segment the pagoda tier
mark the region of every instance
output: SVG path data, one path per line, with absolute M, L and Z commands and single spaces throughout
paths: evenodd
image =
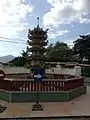
M 41 62 L 43 62 L 45 60 L 40 57 L 31 57 L 33 58 L 29 57 L 27 59 L 28 63 L 31 63 L 33 60 L 35 62 L 39 60 Z
M 44 41 L 38 41 L 40 42 L 36 41 L 31 41 L 29 40 L 27 41 L 28 45 L 33 46 L 33 45 L 46 46 L 48 42 L 49 41 L 42 42 Z
M 28 34 L 28 37 L 30 40 L 37 41 L 41 39 L 43 40 L 43 41 L 47 39 L 47 36 L 44 36 L 42 39 L 42 36 L 36 37 L 36 34 L 33 38 L 33 36 L 29 36 Z
M 46 31 L 48 30 L 44 31 L 42 30 L 44 29 L 38 28 L 33 29 L 35 30 L 30 30 L 29 28 L 28 37 L 29 39 L 33 41 L 39 41 L 37 40 L 41 41 L 40 40 L 44 41 L 47 40 L 47 36 Z
M 41 59 L 33 59 L 31 60 L 30 58 L 28 63 L 30 64 L 28 66 L 36 67 L 34 66 L 38 67 L 36 66 L 42 67 L 44 61 Z
M 31 60 L 42 60 L 43 58 L 43 56 L 34 56 L 32 55 L 28 58 Z
M 35 51 L 40 51 L 44 52 L 46 49 L 45 48 L 37 47 L 31 47 L 31 49 L 30 47 L 28 51 L 30 52 Z
M 39 35 L 35 33 L 33 35 L 35 36 L 30 36 L 32 35 L 28 34 L 28 38 L 31 40 L 35 40 L 39 39 L 40 41 L 40 39 L 45 40 L 47 39 L 47 35 L 42 36 L 42 35 L 37 36 Z
M 37 28 L 35 28 L 32 30 L 29 29 L 28 34 L 29 35 L 33 36 L 34 38 L 35 34 L 37 36 L 43 36 L 41 37 L 47 36 L 47 31 L 48 29 L 45 31 L 41 28 L 37 26 Z

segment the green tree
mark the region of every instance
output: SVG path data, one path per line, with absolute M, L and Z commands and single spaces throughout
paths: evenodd
M 75 41 L 74 42 L 74 54 L 79 56 L 80 62 L 82 62 L 84 58 L 88 60 L 89 63 L 90 59 L 90 34 L 88 35 L 80 35 L 78 39 Z
M 60 42 L 56 42 L 54 46 L 51 44 L 47 49 L 46 55 L 47 59 L 47 61 L 62 61 L 60 62 L 65 61 L 71 61 L 72 59 L 72 51 L 68 46 L 66 43 Z
M 23 58 L 27 58 L 28 54 L 27 55 L 27 50 L 26 53 L 23 49 L 21 54 Z
M 9 63 L 15 66 L 26 66 L 28 54 L 27 55 L 27 50 L 26 53 L 23 49 L 21 55 L 23 55 L 15 58 L 11 61 Z
M 20 56 L 13 59 L 13 60 L 9 62 L 11 64 L 15 66 L 24 66 L 25 62 L 23 58 L 23 57 Z

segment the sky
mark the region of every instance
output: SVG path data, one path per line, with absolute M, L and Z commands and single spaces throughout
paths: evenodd
M 0 0 L 0 56 L 10 55 L 19 56 L 21 55 L 22 51 L 22 50 L 26 50 L 27 45 L 26 43 L 28 39 L 28 29 L 33 29 L 37 24 L 37 17 L 41 18 L 40 19 L 39 23 L 41 28 L 42 26 L 45 31 L 48 27 L 49 29 L 48 34 L 48 38 L 49 44 L 52 43 L 54 44 L 57 41 L 64 42 L 71 46 L 73 45 L 73 41 L 75 41 L 79 36 L 80 35 L 85 35 L 89 33 L 90 33 L 90 0 Z M 7 41 L 12 41 L 10 42 L 5 42 Z

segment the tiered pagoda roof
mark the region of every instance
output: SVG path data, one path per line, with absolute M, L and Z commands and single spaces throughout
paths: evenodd
M 38 63 L 42 64 L 43 61 L 44 63 L 45 56 L 44 58 L 44 53 L 46 49 L 45 48 L 45 47 L 47 44 L 48 43 L 47 38 L 48 37 L 47 34 L 48 28 L 47 30 L 43 30 L 43 28 L 40 28 L 38 23 L 37 27 L 32 30 L 29 29 L 28 34 L 28 41 L 27 42 L 30 47 L 27 49 L 28 53 L 32 53 L 28 59 L 29 61 L 30 59 L 30 65 L 33 63 L 37 64 L 36 63 L 40 64 Z

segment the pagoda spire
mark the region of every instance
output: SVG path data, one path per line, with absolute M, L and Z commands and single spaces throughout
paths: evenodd
M 39 17 L 37 17 L 37 28 L 39 28 Z

